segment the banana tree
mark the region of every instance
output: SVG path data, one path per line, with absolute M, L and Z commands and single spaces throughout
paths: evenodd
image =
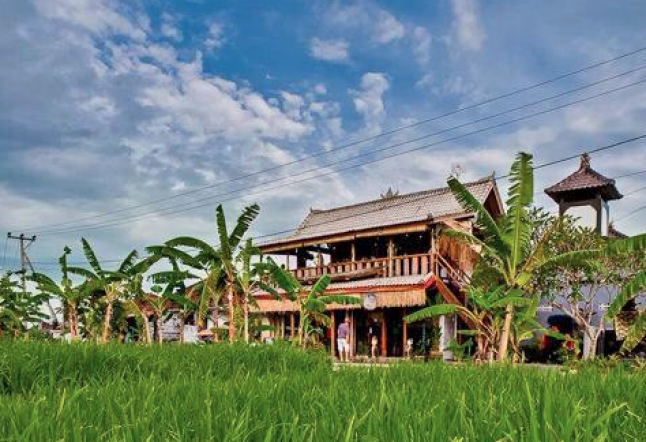
M 625 283 L 609 307 L 606 313 L 606 319 L 610 320 L 617 317 L 627 303 L 635 298 L 646 290 L 646 268 L 642 268 Z M 620 254 L 633 254 L 642 266 L 644 262 L 644 254 L 646 250 L 646 233 L 613 241 L 608 246 L 603 252 L 607 256 L 611 257 Z M 634 320 L 622 345 L 621 352 L 629 352 L 635 348 L 646 336 L 646 310 L 642 310 Z
M 504 293 L 515 296 L 519 291 L 526 297 L 529 288 L 532 274 L 543 266 L 555 266 L 586 261 L 597 251 L 579 251 L 550 256 L 545 252 L 545 242 L 553 232 L 547 229 L 537 241 L 532 240 L 532 222 L 529 216 L 529 210 L 533 202 L 534 184 L 532 158 L 530 154 L 522 152 L 515 157 L 509 176 L 510 186 L 506 203 L 507 213 L 496 220 L 479 200 L 455 177 L 448 178 L 448 185 L 455 197 L 464 208 L 475 214 L 475 222 L 480 231 L 476 234 L 450 229 L 443 233 L 474 248 L 478 254 L 477 268 L 483 273 L 489 274 L 489 279 L 495 281 L 495 285 L 505 285 Z M 514 315 L 514 302 L 508 302 L 505 307 L 504 319 L 498 343 L 498 358 L 502 360 L 506 359 Z
M 330 275 L 323 275 L 311 286 L 305 286 L 289 271 L 280 266 L 269 258 L 266 262 L 256 264 L 257 271 L 262 275 L 269 276 L 271 284 L 261 279 L 258 284 L 260 288 L 277 299 L 283 299 L 283 297 L 296 303 L 299 313 L 299 332 L 298 339 L 301 346 L 305 348 L 310 340 L 311 335 L 316 331 L 315 324 L 330 326 L 332 319 L 325 313 L 327 305 L 334 303 L 343 304 L 358 304 L 362 301 L 358 297 L 339 294 L 325 294 L 326 289 L 330 283 Z M 281 294 L 274 285 L 283 291 Z
M 260 255 L 260 250 L 253 243 L 251 239 L 247 239 L 237 256 L 236 260 L 240 267 L 236 278 L 237 292 L 241 295 L 243 304 L 244 324 L 244 338 L 246 343 L 249 343 L 249 306 L 257 306 L 255 298 L 253 294 L 258 287 L 260 281 L 258 275 L 257 268 L 251 265 L 252 257 Z
M 58 298 L 62 305 L 63 319 L 69 330 L 71 341 L 76 341 L 79 335 L 78 324 L 78 311 L 79 305 L 85 294 L 80 285 L 75 286 L 69 275 L 69 268 L 67 259 L 71 252 L 70 248 L 65 245 L 63 254 L 59 259 L 60 271 L 62 275 L 62 279 L 60 285 L 47 275 L 40 273 L 35 273 L 28 278 L 35 283 L 37 290 L 50 296 Z
M 193 292 L 199 293 L 198 310 L 198 323 L 202 323 L 205 314 L 210 305 L 214 306 L 217 315 L 217 307 L 222 297 L 226 295 L 228 310 L 228 321 L 229 341 L 234 342 L 236 333 L 235 324 L 235 306 L 237 302 L 238 269 L 237 265 L 237 254 L 242 239 L 259 213 L 259 207 L 256 203 L 244 208 L 231 232 L 229 233 L 222 204 L 216 207 L 216 223 L 219 242 L 219 249 L 214 247 L 203 241 L 192 237 L 178 237 L 167 242 L 156 252 L 161 253 L 172 254 L 183 264 L 204 273 L 202 280 L 192 287 Z M 198 253 L 193 256 L 179 249 L 185 248 L 194 249 Z
M 158 294 L 154 297 L 148 297 L 148 303 L 152 308 L 155 320 L 156 338 L 157 342 L 161 342 L 161 334 L 156 332 L 161 330 L 161 324 L 163 316 L 169 316 L 173 315 L 179 320 L 179 341 L 184 343 L 184 325 L 187 317 L 191 312 L 195 312 L 198 307 L 198 303 L 191 299 L 192 290 L 187 290 L 186 281 L 198 279 L 197 276 L 186 270 L 181 270 L 178 260 L 172 257 L 168 257 L 172 267 L 171 270 L 160 271 L 153 274 L 149 277 L 154 284 L 152 291 Z
M 81 289 L 85 295 L 89 296 L 97 293 L 101 293 L 104 307 L 101 324 L 101 331 L 100 342 L 107 343 L 110 337 L 114 303 L 122 294 L 127 283 L 130 274 L 136 274 L 142 266 L 148 265 L 148 261 L 142 261 L 142 263 L 136 264 L 136 260 L 138 255 L 135 250 L 129 253 L 123 261 L 118 267 L 116 271 L 111 271 L 103 269 L 94 251 L 85 238 L 82 238 L 82 248 L 87 261 L 92 270 L 81 267 L 77 267 L 69 266 L 67 269 L 69 273 L 87 278 Z
M 0 338 L 5 330 L 10 332 L 13 338 L 17 338 L 23 333 L 27 331 L 27 324 L 32 324 L 48 317 L 40 311 L 41 305 L 49 299 L 48 294 L 38 294 L 34 295 L 23 292 L 16 281 L 12 280 L 10 272 L 0 279 Z

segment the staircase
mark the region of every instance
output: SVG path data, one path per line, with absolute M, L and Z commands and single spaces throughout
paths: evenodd
M 472 281 L 467 274 L 435 251 L 432 255 L 432 272 L 435 277 L 435 281 L 434 285 L 446 303 L 462 306 L 466 305 L 462 289 Z M 475 328 L 475 326 L 469 317 L 462 313 L 458 313 L 461 319 L 467 324 L 469 328 Z M 453 290 L 449 285 L 457 287 Z

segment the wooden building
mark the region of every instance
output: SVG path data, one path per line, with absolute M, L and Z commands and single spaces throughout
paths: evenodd
M 407 339 L 411 338 L 418 343 L 432 332 L 423 324 L 406 324 L 403 318 L 408 314 L 426 305 L 432 294 L 439 293 L 445 302 L 461 303 L 465 299 L 462 289 L 469 280 L 475 260 L 475 253 L 469 248 L 438 234 L 441 228 L 449 227 L 471 231 L 474 227 L 474 215 L 463 209 L 448 187 L 400 195 L 389 192 L 378 199 L 358 204 L 325 210 L 311 210 L 299 227 L 290 235 L 270 240 L 260 245 L 263 255 L 280 256 L 292 272 L 304 283 L 313 282 L 323 274 L 330 275 L 332 282 L 326 292 L 351 295 L 361 298 L 361 304 L 328 306 L 334 325 L 327 330 L 326 343 L 335 355 L 335 329 L 348 316 L 351 322 L 350 343 L 353 355 L 366 353 L 373 336 L 377 337 L 380 356 L 402 356 Z M 296 334 L 298 308 L 292 301 L 271 299 L 266 293 L 257 296 L 259 310 L 274 327 L 273 338 L 287 338 Z M 493 176 L 467 184 L 467 188 L 496 217 L 504 210 Z M 447 318 L 440 321 L 444 346 L 452 339 L 457 328 L 456 318 Z

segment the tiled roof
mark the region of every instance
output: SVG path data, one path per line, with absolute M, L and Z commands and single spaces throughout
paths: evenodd
M 581 161 L 579 169 L 561 181 L 554 185 L 545 189 L 546 194 L 558 201 L 558 196 L 564 193 L 585 190 L 597 189 L 601 191 L 604 197 L 608 200 L 620 199 L 622 196 L 615 186 L 615 180 L 606 177 L 591 168 L 589 155 L 585 154 L 581 156 Z
M 469 214 L 455 198 L 448 187 L 447 187 L 388 197 L 353 205 L 340 207 L 327 210 L 312 210 L 294 233 L 288 236 L 268 240 L 260 244 L 262 248 L 299 241 L 396 225 L 450 217 L 457 217 Z M 465 185 L 482 204 L 495 186 L 495 181 L 491 176 Z

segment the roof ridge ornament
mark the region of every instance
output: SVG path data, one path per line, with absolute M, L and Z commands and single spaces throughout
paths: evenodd
M 580 170 L 587 170 L 591 169 L 591 160 L 590 155 L 586 152 L 584 152 L 580 157 Z
M 394 191 L 393 192 L 392 187 L 389 187 L 385 193 L 381 194 L 380 195 L 382 199 L 388 199 L 393 198 L 399 196 L 399 191 Z

